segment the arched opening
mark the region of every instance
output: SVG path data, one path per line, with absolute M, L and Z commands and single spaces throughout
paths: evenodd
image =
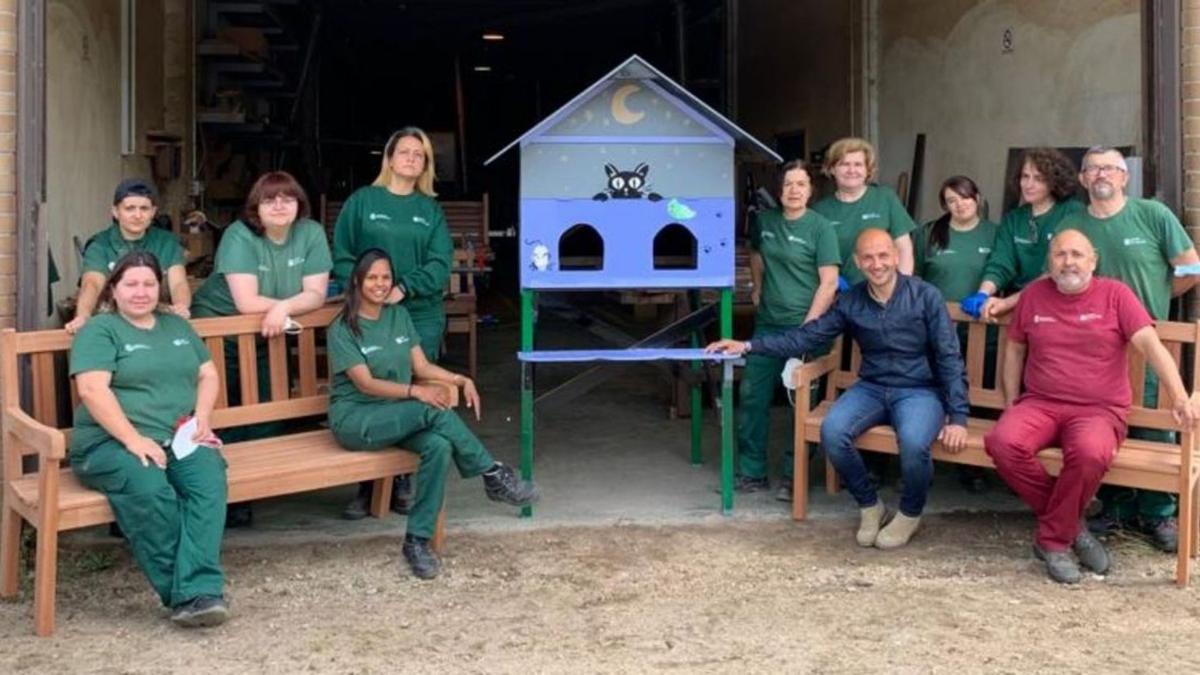
M 697 240 L 688 228 L 678 223 L 671 223 L 662 228 L 656 235 L 653 242 L 653 253 L 654 269 L 667 270 L 694 270 L 698 268 Z
M 603 270 L 604 262 L 604 243 L 603 239 L 596 229 L 587 223 L 580 223 L 574 225 L 562 234 L 559 240 L 558 253 L 559 267 L 560 271 L 598 271 Z

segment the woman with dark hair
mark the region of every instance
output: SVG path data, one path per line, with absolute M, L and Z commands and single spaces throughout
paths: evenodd
M 994 246 L 997 224 L 981 218 L 982 197 L 976 183 L 967 176 L 956 175 L 944 180 L 937 197 L 945 214 L 926 225 L 916 235 L 916 274 L 939 289 L 945 302 L 953 302 L 969 295 L 979 287 L 988 258 Z M 959 480 L 969 492 L 979 493 L 987 489 L 987 471 L 979 467 L 957 465 L 956 470 Z M 985 347 L 989 354 L 994 354 L 999 335 L 993 326 L 988 329 Z M 966 353 L 967 329 L 961 324 L 958 331 L 962 354 Z M 988 356 L 985 381 L 991 381 L 995 375 L 993 358 Z
M 939 202 L 944 212 L 942 216 L 924 226 L 916 238 L 917 259 L 915 274 L 937 287 L 946 301 L 957 301 L 978 289 L 983 278 L 984 268 L 992 251 L 997 231 L 997 225 L 980 217 L 981 197 L 978 187 L 970 177 L 958 175 L 944 180 L 938 195 Z
M 379 248 L 387 253 L 395 267 L 395 285 L 387 300 L 388 304 L 403 303 L 420 335 L 425 357 L 433 363 L 439 359 L 446 323 L 443 303 L 453 256 L 453 245 L 445 218 L 434 191 L 435 170 L 433 148 L 427 134 L 417 127 L 405 127 L 393 133 L 383 147 L 380 173 L 372 184 L 356 190 L 346 201 L 338 217 L 334 232 L 334 279 L 345 286 L 355 261 L 368 248 Z M 357 496 L 342 513 L 348 520 L 366 517 L 371 483 L 363 483 Z M 393 512 L 406 513 L 409 479 L 405 476 L 394 482 L 391 504 Z
M 520 507 L 536 502 L 540 494 L 532 483 L 519 480 L 511 467 L 495 461 L 478 439 L 451 408 L 448 392 L 439 385 L 414 383 L 414 379 L 446 383 L 461 388 L 467 406 L 480 418 L 480 398 L 472 380 L 431 363 L 421 347 L 421 335 L 402 304 L 387 302 L 395 285 L 389 258 L 383 250 L 372 248 L 362 252 L 351 270 L 344 309 L 327 331 L 332 381 L 329 422 L 336 439 L 348 449 L 365 451 L 402 446 L 420 454 L 420 464 L 416 476 L 416 494 L 408 515 L 403 553 L 415 576 L 426 580 L 440 573 L 440 561 L 429 545 L 443 499 L 446 474 L 452 460 L 463 478 L 482 476 L 488 499 Z
M 250 189 L 242 219 L 226 227 L 216 254 L 213 272 L 195 294 L 191 313 L 197 318 L 262 313 L 261 335 L 268 338 L 283 333 L 291 317 L 319 308 L 324 304 L 332 260 L 322 226 L 309 218 L 309 202 L 305 191 L 289 173 L 278 171 L 263 174 Z M 227 391 L 231 404 L 241 403 L 241 393 L 236 339 L 227 339 L 224 343 Z M 245 441 L 277 435 L 283 431 L 282 423 L 267 423 L 227 429 L 224 433 L 228 441 Z M 270 376 L 267 349 L 261 343 L 257 351 L 259 401 L 270 401 Z M 248 525 L 252 517 L 249 503 L 241 503 L 231 507 L 228 527 Z
M 993 250 L 984 269 L 983 279 L 975 293 L 962 297 L 961 306 L 964 312 L 978 318 L 991 318 L 1009 311 L 1014 303 L 1009 299 L 994 297 L 1000 294 L 1012 295 L 1044 273 L 1049 242 L 1058 225 L 1068 216 L 1084 212 L 1084 205 L 1073 198 L 1078 184 L 1075 168 L 1061 152 L 1052 148 L 1041 147 L 1026 149 L 1016 171 L 1010 179 L 1012 189 L 1020 194 L 1020 205 L 1003 215 L 998 229 Z
M 780 167 L 779 190 L 780 208 L 760 212 L 749 235 L 751 276 L 753 284 L 751 297 L 756 309 L 753 338 L 778 333 L 820 317 L 832 304 L 837 291 L 840 256 L 836 232 L 828 220 L 807 206 L 812 193 L 812 173 L 802 160 L 791 160 Z M 770 408 L 785 364 L 785 359 L 750 354 L 740 386 L 738 421 L 738 475 L 734 487 L 741 493 L 768 489 L 768 440 Z M 782 501 L 791 501 L 793 450 L 789 437 L 783 457 L 780 486 L 775 496 Z
M 162 270 L 152 253 L 136 250 L 117 260 L 99 296 L 102 312 L 85 323 L 71 343 L 70 368 L 81 402 L 76 409 L 69 457 L 75 474 L 85 486 L 104 492 L 136 560 L 166 607 L 172 609 L 171 620 L 182 626 L 209 626 L 223 622 L 230 612 L 223 598 L 224 576 L 219 560 L 226 506 L 226 464 L 219 451 L 220 442 L 211 430 L 210 419 L 218 391 L 218 374 L 204 343 L 186 320 L 166 310 Z M 197 430 L 188 438 L 190 454 L 172 446 L 178 419 L 194 414 Z

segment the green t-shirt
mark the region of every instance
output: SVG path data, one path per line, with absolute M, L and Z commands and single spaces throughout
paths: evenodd
M 347 369 L 364 363 L 374 378 L 402 384 L 410 384 L 412 379 L 412 350 L 420 345 L 419 335 L 407 310 L 399 305 L 384 305 L 378 320 L 359 318 L 361 337 L 355 335 L 341 316 L 328 329 L 328 344 L 332 377 L 330 412 L 330 422 L 336 427 L 342 415 L 351 407 L 381 400 L 359 390 L 346 374 Z
M 854 202 L 841 202 L 834 193 L 826 196 L 813 205 L 813 209 L 830 221 L 837 235 L 842 262 L 841 274 L 851 285 L 865 278 L 852 260 L 857 236 L 865 229 L 876 228 L 888 231 L 895 240 L 909 233 L 917 227 L 892 190 L 870 184 L 861 198 Z
M 997 232 L 993 251 L 984 270 L 983 280 L 992 282 L 999 292 L 1020 290 L 1045 272 L 1049 242 L 1061 222 L 1066 218 L 1085 211 L 1085 206 L 1077 200 L 1069 199 L 1058 203 L 1039 216 L 1033 218 L 1031 205 L 1024 204 L 1010 211 L 1003 216 Z
M 127 240 L 122 236 L 119 225 L 114 224 L 96 235 L 89 243 L 84 251 L 82 268 L 84 272 L 97 272 L 107 277 L 118 259 L 133 250 L 143 250 L 155 255 L 164 273 L 171 267 L 185 264 L 184 251 L 179 241 L 173 234 L 151 226 L 139 240 Z
M 958 231 L 949 226 L 947 244 L 944 248 L 933 247 L 928 239 L 933 223 L 926 224 L 919 232 L 914 234 L 915 244 L 915 274 L 938 288 L 947 302 L 958 301 L 978 291 L 985 265 L 992 250 L 997 231 L 997 224 L 982 219 L 970 231 Z
M 837 236 L 832 226 L 823 216 L 810 209 L 796 220 L 786 220 L 779 209 L 760 212 L 750 233 L 749 247 L 760 253 L 764 264 L 762 287 L 756 321 L 773 325 L 798 325 L 802 323 L 810 308 L 819 283 L 818 267 L 841 264 Z
M 333 276 L 345 286 L 357 257 L 368 248 L 379 248 L 387 253 L 393 266 L 393 275 L 406 294 L 404 305 L 415 314 L 431 311 L 440 312 L 449 277 L 453 254 L 453 245 L 441 206 L 432 198 L 415 191 L 408 195 L 395 195 L 384 187 L 371 185 L 356 190 L 345 203 L 336 223 L 333 246 L 335 264 Z
M 1085 210 L 1061 222 L 1055 232 L 1070 228 L 1079 230 L 1089 238 L 1099 255 L 1097 274 L 1117 279 L 1129 286 L 1154 319 L 1163 320 L 1168 318 L 1173 276 L 1171 261 L 1194 246 L 1177 217 L 1162 203 L 1147 199 L 1129 198 L 1125 206 L 1116 214 L 1107 218 L 1096 218 Z
M 140 434 L 157 442 L 164 443 L 172 438 L 177 420 L 195 410 L 199 367 L 211 359 L 207 347 L 187 321 L 173 314 L 157 312 L 155 326 L 149 329 L 135 327 L 117 313 L 103 313 L 91 318 L 74 338 L 70 353 L 70 372 L 72 376 L 89 371 L 107 371 L 112 373 L 110 386 L 126 417 Z M 84 450 L 112 437 L 94 420 L 84 404 L 75 409 L 71 451 Z
M 258 281 L 258 294 L 275 299 L 286 299 L 303 291 L 303 277 L 329 272 L 332 266 L 329 249 L 322 226 L 314 221 L 303 218 L 292 225 L 284 242 L 277 244 L 265 236 L 256 236 L 242 221 L 236 221 L 226 229 L 216 253 L 213 272 L 194 295 L 192 312 L 196 317 L 229 316 L 238 314 L 225 274 L 234 273 L 255 274 Z

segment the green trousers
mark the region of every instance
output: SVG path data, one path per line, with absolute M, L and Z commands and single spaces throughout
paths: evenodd
M 786 360 L 752 353 L 747 356 L 739 389 L 739 405 L 737 415 L 737 426 L 738 474 L 750 478 L 765 478 L 768 474 L 768 448 L 770 421 L 770 409 L 777 389 L 782 386 L 781 376 Z M 781 476 L 785 479 L 790 479 L 794 472 L 794 447 L 790 434 L 786 441 L 782 458 Z M 790 327 L 757 323 L 751 339 L 786 331 Z M 812 401 L 814 405 L 819 401 L 818 395 L 819 384 L 814 381 Z
M 73 470 L 83 484 L 105 494 L 137 562 L 166 607 L 173 607 L 200 596 L 222 596 L 224 589 L 224 573 L 220 564 L 220 549 L 224 528 L 227 494 L 226 463 L 219 451 L 201 446 L 192 454 L 179 461 L 167 448 L 168 463 L 165 470 L 152 465 L 146 467 L 119 442 L 110 439 L 70 456 Z
M 1123 520 L 1129 520 L 1136 516 L 1151 520 L 1159 520 L 1176 516 L 1177 509 L 1177 496 L 1169 493 L 1114 486 L 1103 486 L 1097 495 L 1104 503 L 1106 513 Z M 1165 430 L 1130 427 L 1127 437 L 1136 439 L 1172 443 L 1177 441 L 1175 432 Z M 1152 369 L 1147 366 L 1143 403 L 1144 407 L 1155 407 L 1158 403 L 1158 391 L 1159 379 Z
M 410 316 L 417 331 L 423 352 L 428 360 L 433 363 L 437 363 L 440 357 L 447 319 L 443 308 L 439 304 L 426 309 L 409 310 Z
M 427 538 L 432 537 L 444 496 L 445 482 L 450 462 L 454 462 L 461 477 L 472 478 L 488 470 L 495 462 L 479 440 L 453 410 L 441 410 L 415 400 L 386 401 L 331 410 L 331 426 L 336 439 L 347 449 L 366 451 L 398 446 L 420 454 L 420 460 L 415 481 L 415 498 L 409 505 L 407 532 L 412 535 Z

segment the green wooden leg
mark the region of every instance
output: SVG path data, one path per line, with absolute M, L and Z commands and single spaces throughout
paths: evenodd
M 521 362 L 521 451 L 520 464 L 522 478 L 527 481 L 533 479 L 534 425 L 534 415 L 533 402 L 534 398 L 532 364 Z M 531 351 L 534 346 L 534 327 L 535 319 L 534 308 L 535 292 L 530 290 L 521 290 L 521 351 Z M 521 512 L 522 517 L 531 517 L 533 512 L 532 506 L 524 506 Z
M 733 507 L 733 465 L 734 423 L 732 362 L 727 361 L 722 363 L 721 408 L 721 466 L 722 510 L 723 514 L 731 514 Z M 720 337 L 725 340 L 732 336 L 732 314 L 733 294 L 732 289 L 726 288 L 721 291 L 719 312 L 720 320 Z

